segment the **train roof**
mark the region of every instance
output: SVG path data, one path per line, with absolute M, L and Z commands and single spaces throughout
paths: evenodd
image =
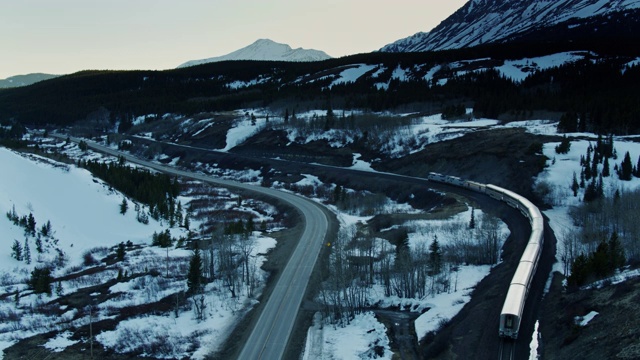
M 521 261 L 518 266 L 514 275 L 512 279 L 511 284 L 520 284 L 525 286 L 529 283 L 531 278 L 533 274 L 534 263 L 527 261 Z
M 510 314 L 514 315 L 521 316 L 523 306 L 525 301 L 526 295 L 526 286 L 517 284 L 513 284 L 509 286 L 509 288 L 501 313 L 502 314 Z
M 525 249 L 522 256 L 521 257 L 520 261 L 536 262 L 540 252 L 540 244 L 536 243 L 529 243 L 525 248 Z

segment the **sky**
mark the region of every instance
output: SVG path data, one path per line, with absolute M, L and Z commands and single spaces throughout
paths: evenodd
M 465 4 L 468 0 L 270 0 L 55 0 L 0 0 L 0 79 L 16 75 L 40 72 L 52 74 L 66 74 L 88 69 L 130 70 L 135 69 L 171 69 L 187 61 L 224 55 L 249 45 L 259 39 L 266 38 L 298 48 L 322 50 L 334 57 L 374 51 L 387 44 L 422 31 L 429 31 Z

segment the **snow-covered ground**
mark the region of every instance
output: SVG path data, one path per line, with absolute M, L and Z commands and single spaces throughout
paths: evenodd
M 0 177 L 0 210 L 6 213 L 14 208 L 19 215 L 33 214 L 39 227 L 47 221 L 51 222 L 57 247 L 67 255 L 70 266 L 81 262 L 83 254 L 92 249 L 109 247 L 130 240 L 135 244 L 149 244 L 152 232 L 163 230 L 163 224 L 152 220 L 148 226 L 137 222 L 133 211 L 121 216 L 117 208 L 124 197 L 93 178 L 88 172 L 72 166 L 53 164 L 47 159 L 29 160 L 6 149 L 0 149 L 0 161 L 10 176 Z M 198 359 L 217 347 L 238 318 L 250 307 L 252 300 L 247 297 L 232 300 L 220 293 L 209 298 L 207 321 L 197 322 L 192 312 L 149 318 L 131 319 L 120 323 L 115 330 L 101 334 L 98 338 L 104 345 L 116 348 L 133 334 L 138 337 L 153 336 L 164 339 L 171 357 L 188 355 Z M 349 359 L 371 354 L 372 344 L 384 349 L 382 358 L 389 358 L 389 342 L 382 324 L 369 312 L 357 316 L 347 327 L 333 327 L 316 323 L 309 331 L 305 359 Z M 595 145 L 596 135 L 579 133 L 566 135 L 573 140 L 569 153 L 561 155 L 555 153 L 556 142 L 544 144 L 543 152 L 550 160 L 536 181 L 550 184 L 554 208 L 545 212 L 560 242 L 564 241 L 563 236 L 574 226 L 568 214 L 569 208 L 578 203 L 581 196 L 573 197 L 570 189 L 573 172 L 580 173 L 580 156 L 585 154 L 590 143 Z M 439 114 L 421 118 L 390 139 L 389 156 L 397 156 L 421 150 L 426 144 L 456 138 L 478 129 L 524 126 L 531 134 L 557 134 L 557 123 L 545 120 L 520 122 L 503 125 L 492 119 L 472 119 L 462 122 L 446 122 Z M 457 270 L 457 290 L 418 300 L 384 298 L 381 291 L 374 291 L 374 301 L 388 306 L 405 305 L 414 310 L 431 308 L 415 321 L 416 333 L 421 337 L 437 328 L 440 322 L 453 317 L 469 299 L 470 290 L 490 271 L 489 267 L 462 266 Z M 12 224 L 5 216 L 0 221 L 0 236 L 7 240 L 0 250 L 3 292 L 26 291 L 25 281 L 31 269 L 39 263 L 37 258 L 29 266 L 10 257 L 10 244 L 15 239 L 22 243 L 24 239 L 24 230 Z M 162 292 L 152 278 L 143 277 L 144 285 L 131 281 L 118 283 L 111 291 L 123 293 L 120 305 L 114 302 L 113 307 L 147 301 L 149 297 L 162 297 Z M 266 110 L 254 109 L 237 112 L 256 114 L 256 123 L 241 115 L 227 136 L 227 147 L 223 150 L 229 150 L 266 126 Z M 436 233 L 439 240 L 446 242 L 450 233 L 443 230 L 447 223 L 468 221 L 469 213 L 463 213 L 440 224 L 414 224 L 416 230 L 409 235 L 410 243 L 429 242 Z M 615 137 L 615 147 L 620 160 L 628 150 L 634 165 L 640 154 L 640 145 L 623 137 Z M 625 183 L 614 175 L 604 179 L 605 194 L 612 194 L 616 189 L 629 190 L 640 187 L 640 178 Z M 159 261 L 164 253 L 158 249 L 146 248 L 137 252 L 128 253 L 129 267 L 137 261 Z M 20 332 L 0 331 L 0 348 L 6 348 L 17 340 L 34 334 L 34 326 Z M 62 332 L 44 346 L 58 352 L 73 343 L 68 333 Z M 276 244 L 272 239 L 261 237 L 254 254 L 264 253 Z M 354 153 L 353 168 L 372 171 L 371 165 Z M 413 148 L 397 147 L 407 134 L 417 139 Z M 296 115 L 303 119 L 326 115 L 326 111 L 314 110 Z M 203 346 L 188 354 L 185 344 L 193 344 L 195 335 Z M 41 302 L 37 295 L 20 297 L 21 304 Z M 345 225 L 366 219 L 339 214 Z M 174 248 L 172 256 L 186 259 L 191 253 Z M 537 66 L 554 65 L 554 59 L 536 59 Z M 62 292 L 68 293 L 81 286 L 63 283 Z M 300 184 L 319 184 L 319 179 L 308 176 Z M 9 300 L 0 303 L 0 310 L 12 309 Z M 429 226 L 429 233 L 420 234 L 420 226 Z M 95 250 L 95 257 L 104 256 L 106 250 Z M 51 329 L 65 330 L 62 325 L 51 325 Z M 85 280 L 89 282 L 104 282 L 105 278 Z M 333 135 L 329 132 L 308 141 Z M 254 181 L 259 183 L 258 173 L 251 175 Z M 69 313 L 60 318 L 71 319 L 74 314 Z M 358 67 L 360 72 L 374 68 Z M 43 256 L 41 262 L 54 260 Z M 358 73 L 344 74 L 345 79 Z M 151 335 L 149 327 L 158 331 Z M 559 260 L 555 270 L 561 270 Z M 112 269 L 112 279 L 118 270 Z M 511 65 L 525 66 L 531 63 Z M 482 216 L 476 208 L 476 216 Z
M 35 239 L 3 215 L 0 219 L 0 239 L 4 240 L 0 253 L 0 294 L 19 292 L 19 296 L 9 296 L 0 302 L 0 312 L 4 318 L 14 319 L 0 323 L 0 351 L 12 345 L 19 340 L 43 332 L 56 330 L 61 332 L 42 346 L 58 353 L 79 341 L 70 339 L 69 327 L 79 327 L 88 324 L 88 315 L 78 317 L 77 309 L 70 309 L 61 315 L 33 312 L 31 309 L 87 287 L 107 283 L 121 274 L 140 274 L 153 270 L 164 275 L 166 269 L 168 277 L 150 274 L 122 280 L 109 288 L 110 300 L 95 305 L 93 316 L 93 322 L 116 316 L 121 308 L 154 302 L 178 291 L 186 290 L 186 282 L 180 277 L 172 274 L 185 274 L 193 251 L 176 248 L 164 249 L 150 246 L 153 234 L 168 229 L 167 224 L 152 219 L 145 225 L 137 221 L 133 202 L 128 200 L 130 210 L 123 215 L 118 211 L 124 196 L 92 176 L 87 170 L 54 162 L 38 156 L 19 154 L 0 147 L 0 161 L 7 176 L 0 177 L 0 211 L 4 214 L 14 211 L 20 216 L 33 215 L 38 229 L 47 222 L 51 222 L 52 234 L 43 238 L 44 251 L 41 255 L 36 252 Z M 196 319 L 194 312 L 181 308 L 166 314 L 130 318 L 119 323 L 115 329 L 97 334 L 96 341 L 119 352 L 138 350 L 154 357 L 177 358 L 187 357 L 199 359 L 217 349 L 237 322 L 257 302 L 241 288 L 235 299 L 217 282 L 209 283 L 204 292 L 204 318 Z M 54 284 L 55 291 L 50 295 L 37 295 L 27 288 L 26 281 L 34 268 L 49 265 L 63 256 L 67 262 L 55 266 L 54 277 L 72 274 L 86 267 L 85 261 L 88 254 L 99 263 L 106 256 L 114 253 L 113 246 L 128 242 L 133 246 L 127 248 L 125 259 L 95 274 L 88 274 Z M 275 240 L 254 231 L 251 257 L 255 259 L 255 269 L 259 269 L 265 259 L 264 255 L 275 246 Z M 13 259 L 11 245 L 14 239 L 21 243 L 28 242 L 32 259 L 29 263 Z M 174 238 L 187 235 L 184 229 L 174 228 L 169 230 Z M 264 283 L 267 274 L 259 270 L 258 281 Z M 186 204 L 191 199 L 179 197 Z M 199 226 L 195 220 L 191 226 Z M 14 313 L 16 318 L 7 317 Z

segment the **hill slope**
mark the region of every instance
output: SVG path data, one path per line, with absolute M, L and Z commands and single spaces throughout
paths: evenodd
M 18 75 L 14 76 L 1 80 L 0 81 L 0 88 L 9 88 L 27 86 L 32 84 L 38 82 L 58 77 L 58 75 L 54 75 L 41 73 L 32 73 L 34 74 Z

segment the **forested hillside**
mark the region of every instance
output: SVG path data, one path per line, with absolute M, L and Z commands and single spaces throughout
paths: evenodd
M 168 113 L 190 115 L 203 112 L 231 110 L 252 107 L 267 107 L 277 112 L 311 103 L 317 108 L 359 109 L 373 111 L 406 109 L 433 112 L 460 105 L 474 108 L 476 115 L 506 120 L 527 119 L 536 111 L 553 112 L 575 118 L 580 129 L 599 132 L 623 134 L 637 132 L 640 127 L 639 79 L 638 59 L 640 47 L 602 42 L 580 43 L 522 43 L 505 46 L 491 45 L 459 50 L 421 53 L 373 53 L 309 63 L 263 62 L 243 61 L 218 63 L 166 71 L 85 71 L 21 88 L 0 91 L 0 122 L 6 126 L 18 123 L 28 126 L 83 124 L 98 131 L 115 128 L 116 124 L 128 122 L 137 116 Z M 581 60 L 568 62 L 556 67 L 536 69 L 534 57 L 579 50 L 588 55 Z M 528 64 L 520 68 L 530 76 L 523 80 L 510 78 L 497 69 L 516 58 Z M 364 69 L 361 75 L 353 79 L 345 78 L 345 73 Z

